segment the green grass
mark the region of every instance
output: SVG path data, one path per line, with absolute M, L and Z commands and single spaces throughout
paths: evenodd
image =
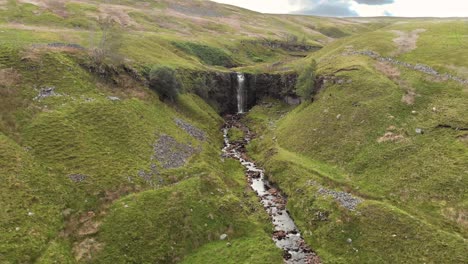
M 227 257 L 219 253 L 221 243 L 226 247 L 226 242 L 231 241 L 235 245 L 237 240 L 244 241 L 250 245 L 249 240 L 263 240 L 265 247 L 251 248 L 249 253 L 244 251 L 245 247 L 241 245 L 228 248 L 231 252 L 231 261 L 237 263 L 260 256 L 264 256 L 277 262 L 281 259 L 281 253 L 276 250 L 266 231 L 271 230 L 270 226 L 265 224 L 266 215 L 256 200 L 252 192 L 241 192 L 245 188 L 243 171 L 238 163 L 233 160 L 228 160 L 221 164 L 212 159 L 212 163 L 196 176 L 172 186 L 153 191 L 149 191 L 129 196 L 116 202 L 110 210 L 109 214 L 105 219 L 99 239 L 106 245 L 95 261 L 98 263 L 107 263 L 115 261 L 146 263 L 146 262 L 173 263 L 182 260 L 185 255 L 196 252 L 192 260 L 186 263 L 206 263 L 206 259 L 198 259 L 197 254 L 210 254 L 212 259 L 216 256 Z M 221 234 L 228 234 L 228 238 L 225 242 L 217 242 Z M 269 249 L 266 253 L 261 249 Z
M 228 138 L 229 136 L 230 141 L 234 142 L 235 141 L 239 141 L 244 139 L 244 133 L 241 129 L 237 128 L 233 127 L 235 128 L 230 129 L 228 133 Z
M 129 81 L 123 72 L 116 76 L 104 78 L 91 73 L 83 66 L 88 58 L 57 51 L 43 51 L 19 63 L 19 59 L 27 50 L 2 45 L 2 66 L 15 69 L 19 77 L 14 86 L 2 86 L 4 94 L 2 109 L 1 138 L 2 209 L 0 228 L 0 263 L 30 262 L 48 263 L 52 260 L 74 263 L 76 247 L 86 239 L 92 238 L 105 245 L 94 261 L 106 263 L 123 259 L 145 262 L 151 259 L 168 262 L 181 259 L 209 243 L 217 241 L 222 233 L 228 233 L 231 239 L 260 241 L 266 239 L 265 246 L 251 251 L 252 257 L 264 256 L 268 259 L 281 259 L 281 253 L 276 250 L 261 252 L 264 248 L 275 249 L 269 234 L 271 229 L 266 214 L 257 202 L 253 193 L 245 190 L 244 175 L 240 165 L 232 160 L 222 161 L 220 155 L 222 140 L 220 129 L 222 118 L 198 96 L 183 93 L 174 104 L 168 105 L 159 101 L 156 95 L 136 80 Z M 159 188 L 146 182 L 138 176 L 138 170 L 149 170 L 155 141 L 163 134 L 171 136 L 181 143 L 188 144 L 201 150 L 189 159 L 188 164 L 182 168 L 165 170 L 158 165 L 163 187 Z M 73 227 L 73 220 L 90 211 L 103 214 L 96 220 L 103 223 L 97 235 L 79 236 L 79 226 Z M 176 125 L 174 118 L 182 119 L 205 131 L 208 139 L 202 142 L 195 139 Z M 60 96 L 34 100 L 41 87 L 53 87 Z M 68 178 L 72 174 L 83 174 L 87 176 L 84 182 L 74 183 Z M 246 246 L 232 249 L 240 262 L 249 257 L 241 253 Z M 180 217 L 191 208 L 195 211 L 193 219 Z M 121 211 L 122 203 L 130 203 L 131 214 Z M 71 226 L 70 234 L 63 237 L 58 234 L 65 227 Z M 128 253 L 126 243 L 135 239 L 135 233 L 138 238 L 131 246 L 133 254 Z M 107 96 L 118 96 L 121 100 L 111 101 Z M 116 234 L 120 236 L 121 243 L 114 243 Z M 71 216 L 63 216 L 64 211 L 72 211 Z M 128 220 L 136 224 L 129 226 Z
M 208 65 L 216 66 L 233 67 L 234 63 L 230 55 L 221 49 L 201 44 L 188 42 L 182 42 L 184 43 L 177 42 L 173 42 L 173 45 L 179 49 L 184 51 L 189 54 L 193 55 L 200 59 L 203 62 Z
M 22 148 L 4 135 L 0 133 L 0 172 L 2 176 L 1 185 L 0 204 L 3 209 L 0 214 L 0 235 L 1 239 L 0 248 L 0 262 L 9 264 L 9 261 L 26 262 L 33 262 L 46 247 L 49 240 L 56 235 L 62 224 L 61 210 L 62 206 L 60 200 L 64 197 L 66 189 L 55 182 L 55 178 L 29 154 Z M 54 187 L 50 188 L 52 182 Z
M 185 1 L 186 7 L 181 9 L 179 0 L 150 3 L 121 0 L 106 2 L 114 11 L 106 15 L 95 2 L 57 4 L 47 7 L 9 1 L 0 8 L 0 187 L 0 263 L 75 263 L 76 248 L 87 239 L 95 239 L 100 247 L 90 262 L 187 263 L 281 263 L 281 253 L 271 241 L 271 224 L 255 196 L 246 186 L 243 170 L 237 162 L 220 158 L 222 118 L 206 102 L 189 92 L 205 93 L 207 71 L 294 72 L 312 58 L 318 61 L 318 75 L 333 75 L 351 81 L 341 85 L 328 83 L 312 102 L 295 108 L 269 100 L 249 113 L 247 122 L 259 136 L 249 147 L 250 154 L 265 167 L 269 176 L 289 196 L 288 208 L 308 242 L 326 263 L 463 263 L 466 258 L 466 203 L 468 146 L 460 139 L 466 132 L 440 126 L 467 127 L 467 89 L 458 83 L 435 80 L 421 73 L 398 67 L 399 76 L 390 78 L 376 68 L 375 61 L 363 56 L 341 56 L 347 50 L 373 50 L 385 56 L 393 56 L 397 50 L 392 30 L 408 31 L 424 27 L 415 50 L 397 56 L 398 60 L 427 64 L 443 72 L 467 77 L 466 21 L 454 19 L 441 20 L 388 18 L 340 19 L 262 14 L 200 1 Z M 162 103 L 144 84 L 118 65 L 100 65 L 105 72 L 90 71 L 91 60 L 89 51 L 96 48 L 102 36 L 96 17 L 110 15 L 119 21 L 128 20 L 120 26 L 119 48 L 111 51 L 109 57 L 141 72 L 158 64 L 175 68 L 183 81 L 184 91 L 174 103 Z M 200 149 L 182 168 L 164 170 L 158 160 L 160 185 L 146 183 L 137 173 L 150 168 L 154 142 L 163 134 Z M 282 50 L 266 48 L 259 43 L 265 39 L 281 41 L 293 35 L 312 45 L 325 46 L 305 59 Z M 312 181 L 331 189 L 347 191 L 364 199 L 357 212 L 348 212 L 329 197 L 316 196 L 317 188 Z M 97 213 L 96 221 L 102 224 L 96 234 L 79 236 L 81 225 L 74 222 L 90 211 Z M 197 141 L 174 123 L 177 117 L 206 132 L 207 141 Z M 392 125 L 405 139 L 400 142 L 377 142 Z M 79 44 L 89 50 L 66 50 L 46 46 L 55 42 Z M 35 100 L 40 88 L 54 87 L 59 96 Z M 400 100 L 409 88 L 416 93 L 414 105 L 407 105 Z M 68 176 L 77 173 L 88 175 L 84 182 L 74 184 Z M 242 138 L 242 130 L 232 130 L 229 136 L 234 140 Z M 328 214 L 329 221 L 319 221 L 317 212 Z M 229 235 L 225 242 L 218 239 L 223 232 Z M 415 134 L 416 128 L 424 128 L 424 135 Z M 121 100 L 111 101 L 107 96 L 117 96 Z M 60 235 L 65 227 L 70 234 Z M 230 17 L 228 21 L 215 15 Z M 227 69 L 235 64 L 241 68 Z
M 437 128 L 441 124 L 446 123 L 453 127 L 466 127 L 468 121 L 463 113 L 466 108 L 467 96 L 464 87 L 454 82 L 437 82 L 421 73 L 399 68 L 398 80 L 391 80 L 374 67 L 375 61 L 361 56 L 339 56 L 346 46 L 351 44 L 359 49 L 375 49 L 383 54 L 393 52 L 390 46 L 380 45 L 378 41 L 370 44 L 362 42 L 365 38 L 374 37 L 374 32 L 365 35 L 343 39 L 316 53 L 313 57 L 319 60 L 318 74 L 334 74 L 341 79 L 353 81 L 342 84 L 328 84 L 315 98 L 314 103 L 306 103 L 289 112 L 284 118 L 275 113 L 275 108 L 256 107 L 249 115 L 248 122 L 262 137 L 251 144 L 250 151 L 254 158 L 263 162 L 272 180 L 278 184 L 289 197 L 289 209 L 301 229 L 307 233 L 306 239 L 314 246 L 326 263 L 371 263 L 376 260 L 381 263 L 446 262 L 453 263 L 462 262 L 465 257 L 463 242 L 466 235 L 466 222 L 459 218 L 465 213 L 466 199 L 464 192 L 468 184 L 465 178 L 468 157 L 467 145 L 457 139 L 463 132 L 448 128 Z M 310 180 L 335 189 L 347 191 L 369 200 L 359 207 L 360 214 L 350 213 L 329 199 L 315 197 L 316 186 L 307 186 Z M 400 142 L 377 142 L 392 125 L 406 138 Z M 402 102 L 402 98 L 408 86 L 416 92 L 415 103 L 411 105 Z M 329 221 L 323 222 L 313 219 L 318 211 L 330 213 Z M 422 136 L 415 132 L 416 128 L 423 128 L 426 132 Z M 355 241 L 350 245 L 346 243 L 347 236 Z M 336 73 L 339 69 L 353 69 Z
M 224 264 L 222 263 L 233 264 L 241 263 L 248 264 L 252 263 L 263 264 L 283 263 L 280 250 L 270 243 L 265 242 L 272 238 L 264 234 L 253 237 L 249 237 L 229 240 L 230 246 L 224 241 L 209 243 L 184 259 L 181 263 L 187 264 L 198 263 L 203 263 Z

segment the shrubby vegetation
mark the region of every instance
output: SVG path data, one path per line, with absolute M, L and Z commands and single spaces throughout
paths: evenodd
M 233 67 L 235 64 L 231 56 L 221 49 L 206 45 L 196 43 L 188 42 L 173 42 L 174 46 L 186 52 L 199 58 L 203 62 L 209 65 L 216 66 Z
M 158 67 L 151 70 L 149 74 L 150 84 L 149 84 L 151 89 L 157 92 L 161 99 L 166 100 L 175 101 L 179 93 L 181 86 L 180 80 L 178 78 L 175 70 L 168 67 Z
M 317 65 L 315 60 L 312 60 L 308 65 L 304 67 L 301 72 L 298 79 L 296 86 L 296 93 L 305 101 L 311 100 L 314 92 L 316 73 L 316 71 Z
M 120 28 L 117 24 L 112 18 L 108 17 L 98 18 L 98 28 L 100 32 L 99 38 L 96 42 L 91 50 L 91 56 L 95 63 L 100 64 L 106 61 L 116 63 L 120 62 L 121 58 L 118 54 L 118 50 L 122 44 L 122 33 Z

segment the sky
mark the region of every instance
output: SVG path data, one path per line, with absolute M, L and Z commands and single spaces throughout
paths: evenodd
M 238 6 L 264 13 L 279 13 L 284 14 L 289 13 L 328 16 L 389 16 L 412 17 L 468 17 L 468 0 L 213 0 L 216 2 L 224 3 Z

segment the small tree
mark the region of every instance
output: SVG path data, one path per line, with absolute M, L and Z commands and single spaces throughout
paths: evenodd
M 100 17 L 97 22 L 100 35 L 98 42 L 92 50 L 91 54 L 93 59 L 94 59 L 95 63 L 100 64 L 104 62 L 104 60 L 109 59 L 113 62 L 120 60 L 120 56 L 118 55 L 118 51 L 122 44 L 122 33 L 120 28 L 118 24 L 115 20 L 110 17 Z
M 299 40 L 298 36 L 297 36 L 293 34 L 286 34 L 284 37 L 286 43 L 291 44 L 297 44 Z
M 298 78 L 298 80 L 296 84 L 296 93 L 304 100 L 302 101 L 307 101 L 311 100 L 314 93 L 315 82 L 316 74 L 316 69 L 317 65 L 315 60 L 311 60 L 313 61 L 305 67 L 301 72 Z
M 168 67 L 158 67 L 160 68 L 155 68 L 150 71 L 149 76 L 150 81 L 149 84 L 151 89 L 157 92 L 162 100 L 169 99 L 167 100 L 173 101 L 177 98 L 181 85 L 179 80 L 177 77 L 175 70 Z

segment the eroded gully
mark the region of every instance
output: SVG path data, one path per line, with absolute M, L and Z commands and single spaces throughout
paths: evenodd
M 286 209 L 286 199 L 278 189 L 274 187 L 265 177 L 264 170 L 258 167 L 253 161 L 249 159 L 246 153 L 246 145 L 252 140 L 252 134 L 248 128 L 240 122 L 241 114 L 230 116 L 225 117 L 226 124 L 223 128 L 224 140 L 223 156 L 239 160 L 246 170 L 246 177 L 251 187 L 256 193 L 265 209 L 269 215 L 274 227 L 272 238 L 278 248 L 283 250 L 283 257 L 286 264 L 316 264 L 321 263 L 319 258 L 305 242 L 300 233 L 292 218 Z M 234 127 L 241 129 L 244 133 L 244 139 L 239 141 L 231 142 L 228 137 L 228 131 Z

